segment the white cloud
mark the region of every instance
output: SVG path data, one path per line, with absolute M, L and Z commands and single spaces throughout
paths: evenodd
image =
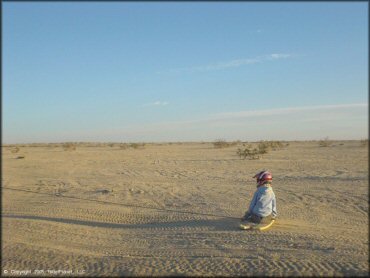
M 274 59 L 282 59 L 292 57 L 292 55 L 290 54 L 279 54 L 273 53 L 275 54 L 271 54 L 267 56 L 268 60 L 269 58 Z
M 368 107 L 368 103 L 359 103 L 355 104 L 342 104 L 328 105 L 310 106 L 296 107 L 282 108 L 262 110 L 253 110 L 245 111 L 231 112 L 221 113 L 215 114 L 210 117 L 210 120 L 223 120 L 228 119 L 241 118 L 261 116 L 269 116 L 276 115 L 291 114 L 305 111 L 324 110 L 322 111 L 329 110 L 351 108 Z
M 250 34 L 260 33 L 264 30 L 260 29 L 257 29 L 249 31 Z
M 181 121 L 172 121 L 143 124 L 138 125 L 134 123 L 130 125 L 111 127 L 106 127 L 100 130 L 82 130 L 77 133 L 73 133 L 73 139 L 70 131 L 66 131 L 62 134 L 53 134 L 45 141 L 59 141 L 61 137 L 65 141 L 144 141 L 152 142 L 159 141 L 190 141 L 213 140 L 220 138 L 231 140 L 237 139 L 248 140 L 306 140 L 321 139 L 327 136 L 333 139 L 354 139 L 366 138 L 368 131 L 368 103 L 355 103 L 353 104 L 340 104 L 294 107 L 272 109 L 254 110 L 220 113 L 205 116 Z M 155 101 L 152 105 L 160 105 L 161 101 Z
M 321 120 L 325 121 L 330 113 L 336 112 L 340 113 L 338 115 L 344 115 L 345 110 L 350 111 L 348 112 L 359 110 L 359 108 L 368 108 L 368 103 L 356 103 L 354 104 L 341 104 L 327 105 L 311 106 L 295 107 L 260 110 L 255 110 L 232 112 L 220 113 L 206 116 L 202 118 L 179 121 L 172 121 L 156 123 L 145 126 L 137 127 L 127 127 L 130 132 L 146 132 L 164 130 L 183 131 L 189 128 L 197 127 L 197 126 L 205 128 L 216 125 L 220 126 L 221 125 L 227 126 L 234 125 L 239 125 L 241 124 L 240 120 L 242 119 L 254 117 L 256 121 L 263 121 L 271 119 L 279 119 L 278 116 L 293 114 L 297 114 L 293 118 L 299 121 L 308 121 L 311 119 L 316 119 L 321 116 Z M 333 121 L 335 118 L 335 114 L 330 116 L 334 116 Z
M 192 67 L 176 68 L 165 71 L 161 71 L 157 73 L 170 73 L 191 72 L 204 72 L 211 71 L 222 70 L 230 68 L 235 68 L 247 65 L 265 62 L 267 61 L 290 58 L 295 56 L 295 55 L 284 53 L 275 53 L 266 55 L 259 56 L 252 58 L 243 58 L 231 60 L 229 61 L 206 65 Z
M 169 102 L 165 101 L 156 101 L 154 102 L 141 105 L 144 107 L 153 106 L 165 106 L 169 104 Z

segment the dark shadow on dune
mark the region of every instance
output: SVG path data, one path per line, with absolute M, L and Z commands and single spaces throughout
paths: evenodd
M 178 221 L 164 222 L 152 222 L 135 224 L 129 223 L 114 223 L 94 221 L 72 219 L 56 217 L 51 217 L 28 215 L 23 215 L 3 214 L 2 217 L 7 218 L 45 221 L 69 224 L 80 225 L 94 227 L 98 227 L 114 229 L 168 229 L 175 228 L 173 229 L 181 228 L 200 229 L 204 229 L 216 231 L 225 231 L 236 230 L 238 226 L 239 222 L 228 218 L 214 219 L 206 219 L 198 220 L 200 219 Z
M 177 161 L 185 162 L 183 161 L 190 162 L 212 162 L 229 161 L 239 161 L 242 159 L 238 158 L 233 158 L 229 159 L 183 159 L 171 160 L 174 161 L 179 162 Z
M 60 198 L 64 198 L 81 200 L 99 203 L 104 204 L 121 206 L 126 207 L 130 207 L 144 209 L 154 210 L 158 211 L 171 212 L 186 214 L 200 215 L 205 216 L 224 218 L 236 219 L 240 219 L 238 218 L 229 216 L 212 214 L 208 213 L 204 213 L 188 211 L 183 211 L 175 209 L 167 208 L 160 208 L 148 206 L 137 204 L 128 204 L 118 203 L 107 201 L 93 199 L 89 199 L 80 197 L 63 195 L 59 194 L 58 195 L 44 192 L 37 192 L 29 190 L 13 188 L 9 187 L 2 187 L 2 189 L 4 189 L 16 191 L 25 192 L 41 195 L 46 195 Z

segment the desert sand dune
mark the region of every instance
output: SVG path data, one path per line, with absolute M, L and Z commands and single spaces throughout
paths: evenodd
M 15 271 L 30 270 L 34 274 L 56 275 L 57 271 L 61 274 L 108 276 L 173 275 L 205 276 L 292 275 L 319 276 L 368 275 L 368 148 L 357 141 L 334 141 L 329 147 L 320 147 L 318 142 L 290 142 L 289 146 L 266 153 L 258 160 L 240 159 L 236 154 L 237 145 L 218 149 L 210 143 L 146 144 L 142 149 L 122 148 L 102 144 L 94 147 L 79 144 L 75 150 L 65 150 L 60 146 L 47 145 L 35 146 L 21 146 L 16 154 L 11 147 L 3 146 L 2 209 L 2 269 L 8 271 L 8 275 Z M 268 231 L 242 231 L 238 229 L 238 220 L 244 213 L 255 189 L 253 174 L 262 169 L 269 169 L 273 174 L 273 186 L 277 198 L 278 220 Z

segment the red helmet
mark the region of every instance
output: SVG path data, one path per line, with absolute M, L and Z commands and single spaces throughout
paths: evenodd
M 259 185 L 263 185 L 265 183 L 269 181 L 272 181 L 272 174 L 270 172 L 266 171 L 262 171 L 258 173 L 252 178 L 256 178 L 257 179 L 257 183 L 258 187 Z

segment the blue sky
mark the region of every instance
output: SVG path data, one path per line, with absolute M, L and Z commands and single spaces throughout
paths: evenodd
M 252 140 L 308 140 L 328 137 L 332 139 L 362 139 L 368 136 L 368 2 L 339 2 L 333 3 L 311 2 L 232 2 L 204 2 L 200 3 L 182 2 L 138 2 L 42 3 L 4 2 L 3 7 L 3 85 L 2 90 L 3 110 L 3 143 L 62 142 L 68 141 L 137 142 L 177 141 Z

